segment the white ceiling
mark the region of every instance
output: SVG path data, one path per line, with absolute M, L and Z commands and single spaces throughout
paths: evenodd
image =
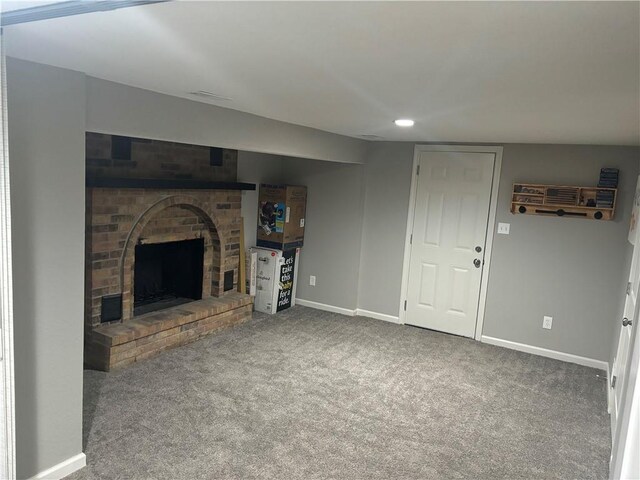
M 178 1 L 6 27 L 7 55 L 82 71 L 89 75 L 350 136 L 373 134 L 389 140 L 474 142 L 528 142 L 539 143 L 640 144 L 640 3 L 584 2 L 445 3 L 363 2 L 338 3 L 328 2 L 194 2 Z M 189 95 L 188 91 L 207 90 L 233 100 L 207 100 Z M 391 123 L 398 117 L 414 118 L 417 124 L 412 129 L 400 129 Z
M 29 8 L 38 7 L 46 5 L 50 5 L 56 3 L 61 3 L 61 0 L 2 0 L 0 3 L 0 12 L 9 12 Z

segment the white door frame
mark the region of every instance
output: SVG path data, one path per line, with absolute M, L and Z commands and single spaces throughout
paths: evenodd
M 619 385 L 622 402 L 621 409 L 616 420 L 615 432 L 612 436 L 612 449 L 610 463 L 610 478 L 614 480 L 638 478 L 637 460 L 634 465 L 633 460 L 637 454 L 637 449 L 640 426 L 638 419 L 638 410 L 640 406 L 640 383 L 638 379 L 638 370 L 640 362 L 640 328 L 636 323 L 640 317 L 640 302 L 637 302 L 633 321 L 635 325 L 621 328 L 633 328 L 627 361 L 625 368 L 626 372 L 623 378 L 623 383 Z
M 0 411 L 0 478 L 16 479 L 15 432 L 14 360 L 13 351 L 13 312 L 11 218 L 7 121 L 6 67 L 2 32 L 0 28 Z
M 495 154 L 486 240 L 484 260 L 484 265 L 481 278 L 480 293 L 474 339 L 481 341 L 484 317 L 489 273 L 496 219 L 497 205 L 503 148 L 502 146 L 439 145 L 415 145 L 410 192 L 410 199 L 408 212 L 403 263 L 403 269 L 399 310 L 399 322 L 404 325 L 406 315 L 405 304 L 407 296 L 411 250 L 411 236 L 413 232 L 413 226 L 418 177 L 417 170 L 420 154 L 424 152 L 457 152 L 480 153 L 491 153 Z

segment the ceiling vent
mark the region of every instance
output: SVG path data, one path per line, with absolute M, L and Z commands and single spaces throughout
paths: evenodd
M 363 134 L 359 137 L 369 140 L 373 140 L 382 139 L 383 137 L 377 135 L 371 134 Z
M 232 101 L 232 98 L 221 95 L 206 91 L 200 90 L 198 91 L 189 92 L 190 96 L 191 95 L 197 96 L 214 100 L 231 101 Z

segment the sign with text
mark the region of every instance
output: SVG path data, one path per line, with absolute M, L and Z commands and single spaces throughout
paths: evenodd
M 290 307 L 292 299 L 294 279 L 294 270 L 296 258 L 296 250 L 282 251 L 282 263 L 280 271 L 279 286 L 279 290 L 277 302 L 277 311 L 280 311 Z

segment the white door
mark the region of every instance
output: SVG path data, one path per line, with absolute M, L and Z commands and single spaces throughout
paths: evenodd
M 418 158 L 418 172 L 410 254 L 405 323 L 468 337 L 474 337 L 477 318 L 495 158 L 495 153 L 421 151 Z
M 619 416 L 623 399 L 623 388 L 628 369 L 633 325 L 637 323 L 636 315 L 638 299 L 640 292 L 640 234 L 640 229 L 637 229 L 636 234 L 625 303 L 617 350 L 612 369 L 611 376 L 610 391 L 611 403 L 611 422 L 612 434 L 615 435 Z
M 640 435 L 640 384 L 638 377 L 640 362 L 640 330 L 635 326 L 632 346 L 629 353 L 630 361 L 630 367 L 627 373 L 627 382 L 624 404 L 620 426 L 613 450 L 616 454 L 611 470 L 611 479 L 640 479 L 640 473 Z M 621 452 L 621 456 L 616 453 Z

